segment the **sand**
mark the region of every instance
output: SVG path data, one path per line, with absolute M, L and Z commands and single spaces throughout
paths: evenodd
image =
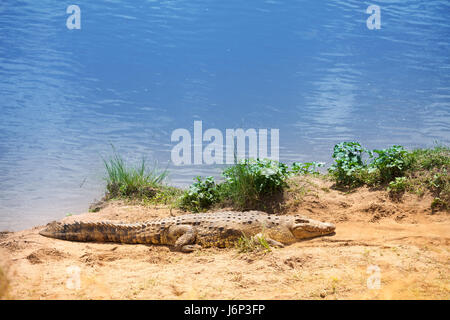
M 431 212 L 430 207 L 432 197 L 428 195 L 422 197 L 406 194 L 399 200 L 391 199 L 386 191 L 361 188 L 354 192 L 348 193 L 332 189 L 331 183 L 316 179 L 299 181 L 296 187 L 308 190 L 306 196 L 288 196 L 284 205 L 284 214 L 303 214 L 311 218 L 336 223 L 336 235 L 299 242 L 284 248 L 274 248 L 269 252 L 240 253 L 235 249 L 204 249 L 188 254 L 172 251 L 166 246 L 84 243 L 71 242 L 42 237 L 38 233 L 44 226 L 17 232 L 0 234 L 0 295 L 5 299 L 450 299 L 450 220 L 448 212 Z M 66 217 L 64 221 L 89 221 L 112 220 L 132 222 L 185 213 L 160 206 L 138 206 L 117 201 L 111 203 L 99 212 Z

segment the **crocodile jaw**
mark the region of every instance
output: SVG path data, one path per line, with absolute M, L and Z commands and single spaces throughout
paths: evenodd
M 291 231 L 294 236 L 297 240 L 306 239 L 330 234 L 334 234 L 335 230 L 335 225 L 331 223 L 323 222 L 311 219 L 301 216 L 296 216 L 291 227 Z

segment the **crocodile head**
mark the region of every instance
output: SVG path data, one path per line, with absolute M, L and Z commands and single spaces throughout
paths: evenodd
M 311 219 L 301 216 L 294 216 L 294 218 L 290 229 L 296 239 L 298 240 L 311 238 L 325 235 L 334 234 L 335 228 L 335 224 L 323 222 Z

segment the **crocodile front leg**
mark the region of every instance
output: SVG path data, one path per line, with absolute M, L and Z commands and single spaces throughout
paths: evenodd
M 200 248 L 200 246 L 195 244 L 197 232 L 194 226 L 188 225 L 174 225 L 169 228 L 169 238 L 176 239 L 174 245 L 174 249 L 177 251 L 188 253 Z
M 272 239 L 266 236 L 266 237 L 261 233 L 259 233 L 254 236 L 257 239 L 265 239 L 269 245 L 273 246 L 274 247 L 283 248 L 284 246 L 284 244 L 275 240 Z

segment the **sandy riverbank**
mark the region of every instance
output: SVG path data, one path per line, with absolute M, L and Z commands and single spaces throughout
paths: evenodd
M 364 188 L 348 193 L 332 189 L 330 181 L 314 180 L 308 182 L 309 192 L 300 198 L 287 198 L 285 214 L 303 214 L 312 218 L 335 223 L 337 227 L 335 236 L 312 239 L 266 253 L 239 253 L 234 249 L 204 249 L 191 254 L 173 252 L 164 246 L 79 243 L 46 238 L 37 234 L 43 226 L 22 231 L 0 235 L 0 265 L 5 276 L 0 281 L 3 298 L 12 299 L 347 299 L 450 299 L 450 220 L 448 212 L 430 212 L 431 197 L 406 194 L 400 201 L 391 199 L 385 191 L 375 191 Z M 112 202 L 99 212 L 66 217 L 63 221 L 88 221 L 113 220 L 133 222 L 171 215 L 178 215 L 184 212 L 158 206 L 147 207 Z M 376 269 L 380 271 L 380 289 L 368 289 L 367 282 L 374 279 Z M 78 290 L 73 277 L 79 270 L 80 280 Z

